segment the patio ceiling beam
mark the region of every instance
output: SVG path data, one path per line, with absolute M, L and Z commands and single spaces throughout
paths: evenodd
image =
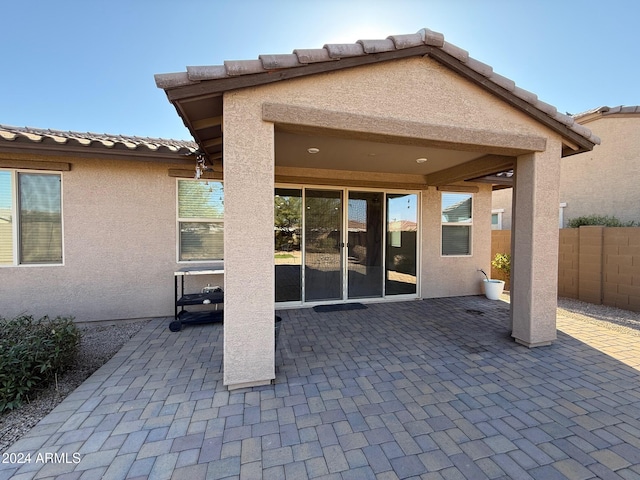
M 275 183 L 292 184 L 310 184 L 327 186 L 333 186 L 338 185 L 346 187 L 375 188 L 390 188 L 418 190 L 423 190 L 427 188 L 427 185 L 420 183 L 412 183 L 388 181 L 335 178 L 322 178 L 299 176 L 280 175 L 276 173 L 275 178 Z
M 222 145 L 223 142 L 222 137 L 216 137 L 218 138 L 213 138 L 209 140 L 202 142 L 202 146 L 206 149 L 208 150 L 209 148 Z
M 507 177 L 495 175 L 488 175 L 483 177 L 472 179 L 473 182 L 483 183 L 487 183 L 495 185 L 513 186 L 513 177 Z
M 323 133 L 328 136 L 333 136 L 406 145 L 428 146 L 441 148 L 516 156 L 534 151 L 544 151 L 546 147 L 546 139 L 542 137 L 445 125 L 431 124 L 385 117 L 376 117 L 314 108 L 272 103 L 264 103 L 262 119 L 274 123 L 285 130 L 304 133 Z
M 193 121 L 193 128 L 196 130 L 200 130 L 212 127 L 220 126 L 222 123 L 223 116 L 216 116 L 214 117 L 204 118 L 204 119 Z
M 486 155 L 486 156 L 433 173 L 424 176 L 428 186 L 439 186 L 477 178 L 512 169 L 515 163 L 515 158 L 510 156 L 492 155 Z

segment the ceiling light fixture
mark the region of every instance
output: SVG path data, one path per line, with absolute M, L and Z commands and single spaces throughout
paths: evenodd
M 315 147 L 311 147 L 307 150 L 309 154 L 315 154 L 319 153 L 320 149 Z
M 417 160 L 416 158 L 416 163 L 421 164 L 427 162 L 428 159 L 426 158 L 418 158 Z

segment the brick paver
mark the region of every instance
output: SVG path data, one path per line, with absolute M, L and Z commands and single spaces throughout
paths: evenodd
M 229 392 L 222 384 L 222 325 L 191 326 L 178 333 L 169 332 L 167 319 L 153 320 L 112 359 L 68 397 L 24 437 L 9 448 L 0 466 L 0 480 L 47 478 L 187 478 L 191 480 L 231 478 L 326 479 L 482 478 L 555 479 L 640 478 L 640 335 L 558 315 L 558 340 L 551 346 L 529 350 L 510 339 L 508 304 L 476 296 L 370 305 L 364 310 L 317 313 L 310 309 L 279 311 L 282 320 L 277 357 L 277 377 L 274 385 Z M 8 463 L 10 453 L 30 455 L 29 463 Z

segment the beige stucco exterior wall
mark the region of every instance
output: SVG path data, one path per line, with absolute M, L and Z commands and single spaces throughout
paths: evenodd
M 432 187 L 423 192 L 422 231 L 421 294 L 422 298 L 430 298 L 482 294 L 482 282 L 483 276 L 479 269 L 489 272 L 491 247 L 490 237 L 491 233 L 490 217 L 491 185 L 479 184 L 479 192 L 473 194 L 472 256 L 441 256 L 441 196 L 442 192 Z
M 273 249 L 274 245 L 274 136 L 273 124 L 261 121 L 261 104 L 249 90 L 226 94 L 224 101 L 224 128 L 225 228 L 224 234 L 225 270 L 224 383 L 232 389 L 269 383 L 275 376 L 274 348 L 275 282 Z
M 530 347 L 549 344 L 556 339 L 556 331 L 558 244 L 557 211 L 559 192 L 559 161 L 562 147 L 560 139 L 549 137 L 546 152 L 523 155 L 517 158 L 515 170 L 514 213 L 512 235 L 511 319 L 512 323 L 512 336 L 519 342 Z
M 560 201 L 567 204 L 564 210 L 565 228 L 569 219 L 593 214 L 615 216 L 623 221 L 633 221 L 640 222 L 640 189 L 637 184 L 640 177 L 640 114 L 623 114 L 619 115 L 606 115 L 584 124 L 602 139 L 602 143 L 592 151 L 564 158 L 561 163 Z
M 37 316 L 72 315 L 79 321 L 113 320 L 173 315 L 173 272 L 181 266 L 176 261 L 176 179 L 168 176 L 169 164 L 121 160 L 87 159 L 73 157 L 65 159 L 72 164 L 71 170 L 62 172 L 64 265 L 0 267 L 0 316 L 12 317 L 24 312 Z

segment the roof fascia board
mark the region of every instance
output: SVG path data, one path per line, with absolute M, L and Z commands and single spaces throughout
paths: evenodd
M 62 146 L 48 145 L 29 143 L 0 144 L 0 153 L 14 153 L 27 154 L 48 155 L 60 157 L 86 158 L 128 160 L 157 162 L 164 163 L 174 163 L 181 164 L 183 163 L 194 164 L 193 156 L 187 154 L 169 153 L 161 153 L 149 151 L 143 152 L 131 150 L 111 149 L 93 149 L 89 147 L 74 147 L 66 145 Z

